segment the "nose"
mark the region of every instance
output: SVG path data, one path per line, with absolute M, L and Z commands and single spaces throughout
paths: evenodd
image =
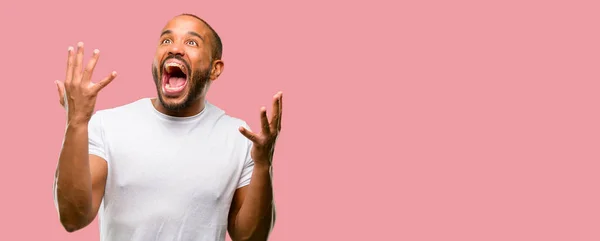
M 172 45 L 171 43 L 169 50 L 168 49 L 169 55 L 178 55 L 183 56 L 184 54 L 183 48 L 177 43 L 173 43 Z

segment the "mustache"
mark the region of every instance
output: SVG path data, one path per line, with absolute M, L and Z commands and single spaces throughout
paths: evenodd
M 179 55 L 170 55 L 162 61 L 159 69 L 160 69 L 161 72 L 164 71 L 164 67 L 165 63 L 169 60 L 174 59 L 181 61 L 185 66 L 188 73 L 185 73 L 189 76 L 190 75 L 192 70 L 191 70 L 190 66 L 186 60 L 184 59 Z

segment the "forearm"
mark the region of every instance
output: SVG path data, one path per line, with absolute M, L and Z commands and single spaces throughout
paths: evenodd
M 274 222 L 274 207 L 272 182 L 271 167 L 256 164 L 254 168 L 250 183 L 248 187 L 248 193 L 236 217 L 235 226 L 237 237 L 241 237 L 240 240 L 253 240 L 262 241 L 266 240 L 270 232 Z
M 56 175 L 56 196 L 61 223 L 68 230 L 76 230 L 89 223 L 89 215 L 92 209 L 92 186 L 88 150 L 88 130 L 87 123 L 82 124 L 69 124 L 66 131 L 64 143 L 60 155 Z

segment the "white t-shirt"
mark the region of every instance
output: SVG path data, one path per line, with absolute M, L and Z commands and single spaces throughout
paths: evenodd
M 206 107 L 200 114 L 191 117 L 179 118 L 165 115 L 155 109 L 150 98 L 144 98 L 126 105 L 110 109 L 97 111 L 92 117 L 89 124 L 89 152 L 106 160 L 108 164 L 108 173 L 104 197 L 98 214 L 101 241 L 225 241 L 229 210 L 235 190 L 249 184 L 254 164 L 250 154 L 252 143 L 237 130 L 241 126 L 248 127 L 246 122 L 228 115 L 221 109 L 206 101 Z

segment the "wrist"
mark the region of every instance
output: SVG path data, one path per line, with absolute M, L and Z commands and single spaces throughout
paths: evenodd
M 74 125 L 78 126 L 85 125 L 87 126 L 91 118 L 91 115 L 78 113 L 69 113 L 68 115 L 67 122 L 68 120 L 68 125 Z
M 266 161 L 255 161 L 254 164 L 254 169 L 257 171 L 262 171 L 269 172 L 271 168 L 271 166 L 270 162 Z
M 68 120 L 67 124 L 67 128 L 74 129 L 84 129 L 88 127 L 88 123 L 90 122 L 84 119 L 74 119 L 72 120 Z

